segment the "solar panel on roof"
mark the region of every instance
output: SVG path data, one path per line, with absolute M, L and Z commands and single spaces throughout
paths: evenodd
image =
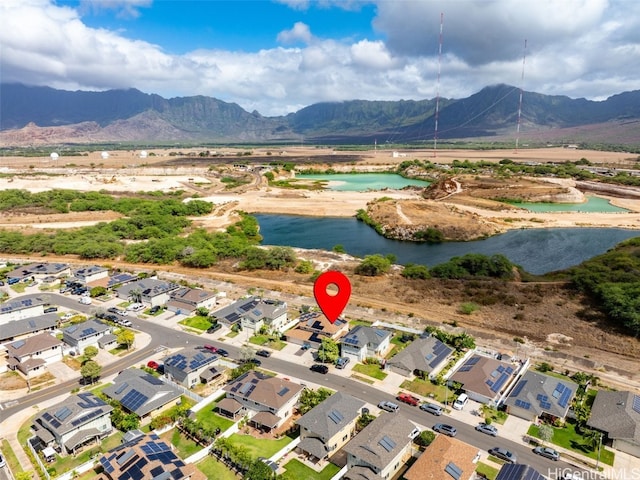
M 111 464 L 106 457 L 102 457 L 101 459 L 100 457 L 100 462 L 105 472 L 109 473 L 109 474 L 113 472 L 114 471 L 114 467 Z
M 160 379 L 155 377 L 152 375 L 146 375 L 142 378 L 145 380 L 149 383 L 153 384 L 154 385 L 162 385 L 165 383 L 160 380 Z
M 128 389 L 128 384 L 127 382 L 123 382 L 114 392 L 114 394 L 118 395 L 122 393 L 127 387 Z
M 476 356 L 471 358 L 465 362 L 468 365 L 475 365 L 480 359 L 480 357 Z
M 382 437 L 378 443 L 380 445 L 388 452 L 391 452 L 395 447 L 396 446 L 396 442 L 392 440 L 392 439 L 385 435 L 385 436 Z
M 342 414 L 336 410 L 331 410 L 328 415 L 328 416 L 335 424 L 339 424 L 344 418 Z
M 462 471 L 459 467 L 452 462 L 450 462 L 446 465 L 445 469 L 445 473 L 446 472 L 456 480 L 459 480 L 461 477 L 463 472 Z
M 76 331 L 78 327 L 74 325 L 74 326 L 69 327 L 65 330 L 68 332 L 71 334 L 72 334 Z
M 500 365 L 497 367 L 497 371 L 500 373 L 504 372 L 505 368 L 503 365 Z
M 491 391 L 498 393 L 509 377 L 506 373 L 502 373 L 498 379 L 496 380 L 491 388 Z
M 540 402 L 540 407 L 547 410 L 551 408 L 551 403 L 545 402 Z
M 13 348 L 18 349 L 24 346 L 26 342 L 24 340 L 21 340 L 17 341 L 12 344 Z
M 566 408 L 567 405 L 572 394 L 573 393 L 571 389 L 567 388 L 565 388 L 559 400 L 558 401 L 559 406 L 563 407 L 561 408 Z
M 133 389 L 125 395 L 120 402 L 124 407 L 133 412 L 145 403 L 149 398 L 135 389 Z
M 511 391 L 510 397 L 517 397 L 521 392 L 524 387 L 527 383 L 527 380 L 520 380 L 516 385 L 512 392 Z
M 283 387 L 277 394 L 279 396 L 283 396 L 291 390 L 287 387 Z
M 116 459 L 117 464 L 121 466 L 131 458 L 136 453 L 135 450 L 131 449 L 129 450 L 125 450 L 123 454 Z
M 348 345 L 357 345 L 358 343 L 358 341 L 357 337 L 353 336 L 349 337 L 345 337 L 342 342 Z
M 497 370 L 495 370 L 489 375 L 494 378 L 498 377 L 499 373 Z
M 61 422 L 65 420 L 68 416 L 72 414 L 72 411 L 66 406 L 65 406 L 60 409 L 54 413 L 54 416 Z
M 375 329 L 374 331 L 377 336 L 381 337 L 381 338 L 386 336 L 387 334 L 388 333 L 384 330 Z
M 252 385 L 250 382 L 247 382 L 243 384 L 239 390 L 239 393 L 243 395 L 246 395 Z
M 505 369 L 505 373 L 509 374 L 510 376 L 514 371 L 514 369 L 510 366 Z
M 640 396 L 638 395 L 634 395 L 633 397 L 632 404 L 632 408 L 636 413 L 640 413 Z
M 34 320 L 29 320 L 28 323 L 31 328 L 36 328 L 36 324 Z

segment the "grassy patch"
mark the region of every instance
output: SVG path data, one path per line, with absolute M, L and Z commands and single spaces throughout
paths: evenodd
M 401 351 L 409 345 L 412 341 L 403 341 L 400 339 L 406 339 L 408 334 L 403 333 L 399 333 L 394 335 L 390 341 L 393 347 L 390 351 L 386 356 L 387 360 L 392 357 Z
M 286 345 L 286 343 L 278 339 L 265 335 L 255 335 L 249 338 L 250 343 L 261 346 L 266 346 L 276 350 L 282 350 Z
M 17 293 L 24 293 L 25 290 L 27 286 L 27 284 L 21 283 L 22 282 L 15 284 L 9 287 Z
M 201 331 L 205 331 L 212 326 L 212 324 L 207 317 L 197 316 L 192 317 L 188 317 L 178 323 Z
M 163 438 L 169 439 L 172 445 L 177 448 L 177 453 L 180 458 L 184 459 L 202 449 L 195 441 L 186 438 L 176 427 L 165 434 L 163 434 Z
M 271 340 L 265 335 L 255 335 L 249 338 L 249 342 L 256 345 L 262 346 L 269 342 Z
M 576 432 L 574 423 L 566 422 L 565 426 L 561 428 L 553 428 L 554 434 L 551 443 L 562 447 L 597 461 L 598 449 L 593 449 L 582 436 Z M 615 455 L 613 451 L 607 449 L 602 447 L 600 453 L 600 460 L 607 465 L 613 465 Z M 539 438 L 539 428 L 535 425 L 531 425 L 527 433 L 533 437 Z
M 352 370 L 358 373 L 360 373 L 379 380 L 383 380 L 387 377 L 386 373 L 382 371 L 380 365 L 376 364 L 355 364 Z
M 11 447 L 8 440 L 3 439 L 0 447 L 4 457 L 11 471 L 15 473 L 22 472 L 23 470 L 15 453 Z
M 494 480 L 497 476 L 499 471 L 498 469 L 491 466 L 482 462 L 478 462 L 476 472 L 481 475 L 490 480 Z
M 430 381 L 417 378 L 416 379 L 404 381 L 400 386 L 401 389 L 404 389 L 425 397 L 433 398 L 439 402 L 444 403 L 447 401 L 451 402 L 454 397 L 454 393 L 445 386 L 441 385 L 435 385 Z
M 120 432 L 116 432 L 105 439 L 101 441 L 101 443 L 85 450 L 75 456 L 75 457 L 71 455 L 63 457 L 56 455 L 56 461 L 49 465 L 55 469 L 57 474 L 61 474 L 65 472 L 70 471 L 88 461 L 95 456 L 99 455 L 121 444 L 122 435 Z
M 249 435 L 244 435 L 235 433 L 229 437 L 231 443 L 238 445 L 242 445 L 247 448 L 252 458 L 255 459 L 261 456 L 267 458 L 269 458 L 279 451 L 292 441 L 292 437 L 285 436 L 277 440 L 261 439 L 256 438 Z
M 115 356 L 120 356 L 129 352 L 133 351 L 133 348 L 127 349 L 126 345 L 120 345 L 115 348 L 111 350 L 109 350 L 109 353 Z
M 51 381 L 55 381 L 55 376 L 49 372 L 47 372 L 34 378 L 30 382 L 32 387 L 35 386 L 42 385 Z
M 488 455 L 488 460 L 492 461 L 492 462 L 500 465 L 504 465 L 506 462 L 503 460 L 492 455 Z
M 236 337 L 239 333 L 238 331 L 230 331 L 230 332 L 226 334 L 227 339 L 228 338 L 232 338 Z
M 375 381 L 369 378 L 354 374 L 353 373 L 350 377 L 355 379 L 366 383 L 371 385 L 375 383 Z
M 223 432 L 233 425 L 233 421 L 229 419 L 220 416 L 215 412 L 215 408 L 218 402 L 216 401 L 199 410 L 196 414 L 196 420 L 204 427 L 213 429 L 218 428 Z
M 81 369 L 81 365 L 80 361 L 76 358 L 68 356 L 64 356 L 66 357 L 63 357 L 63 361 L 67 366 L 76 371 L 78 371 Z
M 237 476 L 223 464 L 214 458 L 209 456 L 196 465 L 199 470 L 203 472 L 207 479 L 226 480 L 237 480 Z
M 339 467 L 331 463 L 328 464 L 320 473 L 306 466 L 296 459 L 292 459 L 283 467 L 287 470 L 281 477 L 282 480 L 329 480 L 340 470 Z
M 352 320 L 348 323 L 351 327 L 360 326 L 372 326 L 372 322 L 367 321 L 358 319 L 356 320 Z
M 497 424 L 503 425 L 508 417 L 507 413 L 503 411 L 499 411 L 494 409 L 485 408 L 483 412 L 485 419 L 491 419 L 492 424 L 498 423 Z

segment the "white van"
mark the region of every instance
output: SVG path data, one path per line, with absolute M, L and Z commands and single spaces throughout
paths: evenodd
M 468 397 L 466 393 L 461 393 L 458 397 L 454 402 L 453 404 L 453 408 L 457 410 L 462 410 L 467 403 L 468 401 Z
M 81 298 L 80 296 L 79 303 L 80 303 L 84 305 L 88 305 L 92 304 L 92 301 L 90 297 L 88 297 L 82 296 Z

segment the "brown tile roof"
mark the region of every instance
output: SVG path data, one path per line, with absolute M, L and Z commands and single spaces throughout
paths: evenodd
M 44 332 L 22 340 L 19 340 L 8 344 L 7 349 L 9 356 L 19 358 L 53 348 L 54 347 L 61 346 L 63 342 L 50 334 L 51 333 Z
M 479 451 L 477 447 L 474 447 L 461 441 L 444 435 L 438 435 L 435 440 L 431 443 L 412 466 L 404 475 L 405 480 L 453 480 L 451 476 L 444 470 L 450 462 L 456 465 L 463 472 L 459 480 L 469 480 L 473 475 L 477 464 L 473 462 Z
M 470 391 L 484 396 L 488 398 L 495 398 L 511 384 L 515 377 L 515 373 L 519 367 L 512 364 L 482 355 L 475 355 L 470 356 L 455 373 L 450 378 L 450 380 L 461 383 L 465 391 Z M 511 372 L 506 380 L 497 391 L 493 391 L 487 382 L 499 379 L 502 374 L 497 369 L 510 369 Z
M 273 408 L 277 410 L 302 391 L 303 387 L 299 384 L 277 377 L 271 377 L 254 371 L 250 371 L 224 387 L 225 391 L 239 397 L 246 398 L 253 402 Z M 248 387 L 247 384 L 253 384 Z

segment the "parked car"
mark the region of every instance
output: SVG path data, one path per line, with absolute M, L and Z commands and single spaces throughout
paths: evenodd
M 258 350 L 256 353 L 257 356 L 261 356 L 262 357 L 267 358 L 271 356 L 271 354 L 269 351 L 262 349 L 263 350 Z
M 144 309 L 144 305 L 140 303 L 133 303 L 126 307 L 126 309 L 129 311 L 139 311 L 143 309 Z
M 4 286 L 5 284 L 5 282 L 1 280 L 0 281 L 0 286 Z
M 89 305 L 92 304 L 92 301 L 90 297 L 81 297 L 79 300 L 80 303 L 85 305 Z
M 127 327 L 131 327 L 132 326 L 132 322 L 130 320 L 124 319 L 119 319 L 117 322 L 119 325 Z
M 0 468 L 2 468 L 6 466 L 6 462 L 2 454 L 0 452 Z
M 517 463 L 517 456 L 513 453 L 503 448 L 499 447 L 493 448 L 488 450 L 489 454 L 494 456 L 509 463 Z
M 115 314 L 119 311 L 119 309 L 115 307 L 111 307 L 107 309 L 107 312 Z
M 208 333 L 210 334 L 215 332 L 222 328 L 222 324 L 218 323 L 217 323 L 215 324 L 214 324 L 210 327 L 207 329 L 206 333 Z
M 50 313 L 57 312 L 58 308 L 54 306 L 50 306 L 52 307 L 48 307 L 43 310 L 43 313 Z
M 222 349 L 218 349 L 216 353 L 221 356 L 224 357 L 228 357 L 229 355 L 229 354 L 226 350 Z
M 122 309 L 118 309 L 116 312 L 117 315 L 124 316 L 128 316 L 128 312 L 126 310 Z
M 150 314 L 154 315 L 161 311 L 162 310 L 162 306 L 158 305 L 154 306 L 149 310 L 149 312 Z
M 419 408 L 424 411 L 432 414 L 438 416 L 442 415 L 443 411 L 443 407 L 440 406 L 435 404 L 429 403 L 425 403 L 419 406 Z
M 61 318 L 60 316 L 60 321 L 64 322 L 69 320 L 75 315 L 72 313 L 65 313 Z M 97 318 L 97 313 L 96 316 Z
M 484 423 L 481 423 L 475 427 L 475 430 L 495 437 L 497 436 L 498 432 L 497 428 L 495 426 Z
M 560 454 L 559 452 L 551 448 L 547 447 L 537 447 L 533 449 L 533 452 L 541 456 L 548 458 L 552 460 L 557 461 L 559 460 Z
M 452 406 L 453 406 L 454 409 L 458 410 L 462 410 L 464 407 L 468 402 L 468 397 L 466 393 L 461 393 L 458 397 L 454 402 Z
M 213 353 L 215 353 L 217 352 L 217 348 L 214 346 L 209 344 L 205 344 L 204 347 L 207 350 Z
M 347 357 L 339 357 L 336 362 L 336 368 L 340 369 L 344 369 L 346 365 L 350 362 L 350 359 Z
M 420 404 L 420 400 L 416 397 L 407 393 L 400 393 L 396 398 L 397 400 L 408 404 L 413 406 L 417 406 Z
M 311 346 L 311 344 L 307 342 L 303 343 L 303 344 L 301 348 L 303 350 L 308 350 Z
M 159 366 L 159 364 L 155 361 L 152 360 L 147 363 L 147 367 L 152 369 L 157 370 Z
M 383 401 L 378 404 L 378 408 L 393 413 L 398 411 L 399 407 L 398 405 L 392 402 L 388 401 Z
M 451 425 L 439 423 L 435 425 L 434 424 L 433 429 L 434 431 L 451 437 L 455 437 L 457 434 L 457 429 Z
M 317 364 L 313 364 L 310 368 L 310 370 L 315 372 L 323 374 L 327 374 L 329 370 L 327 366 L 325 365 Z
M 118 321 L 118 317 L 116 315 L 112 314 L 105 314 L 103 318 L 106 320 L 116 323 Z

